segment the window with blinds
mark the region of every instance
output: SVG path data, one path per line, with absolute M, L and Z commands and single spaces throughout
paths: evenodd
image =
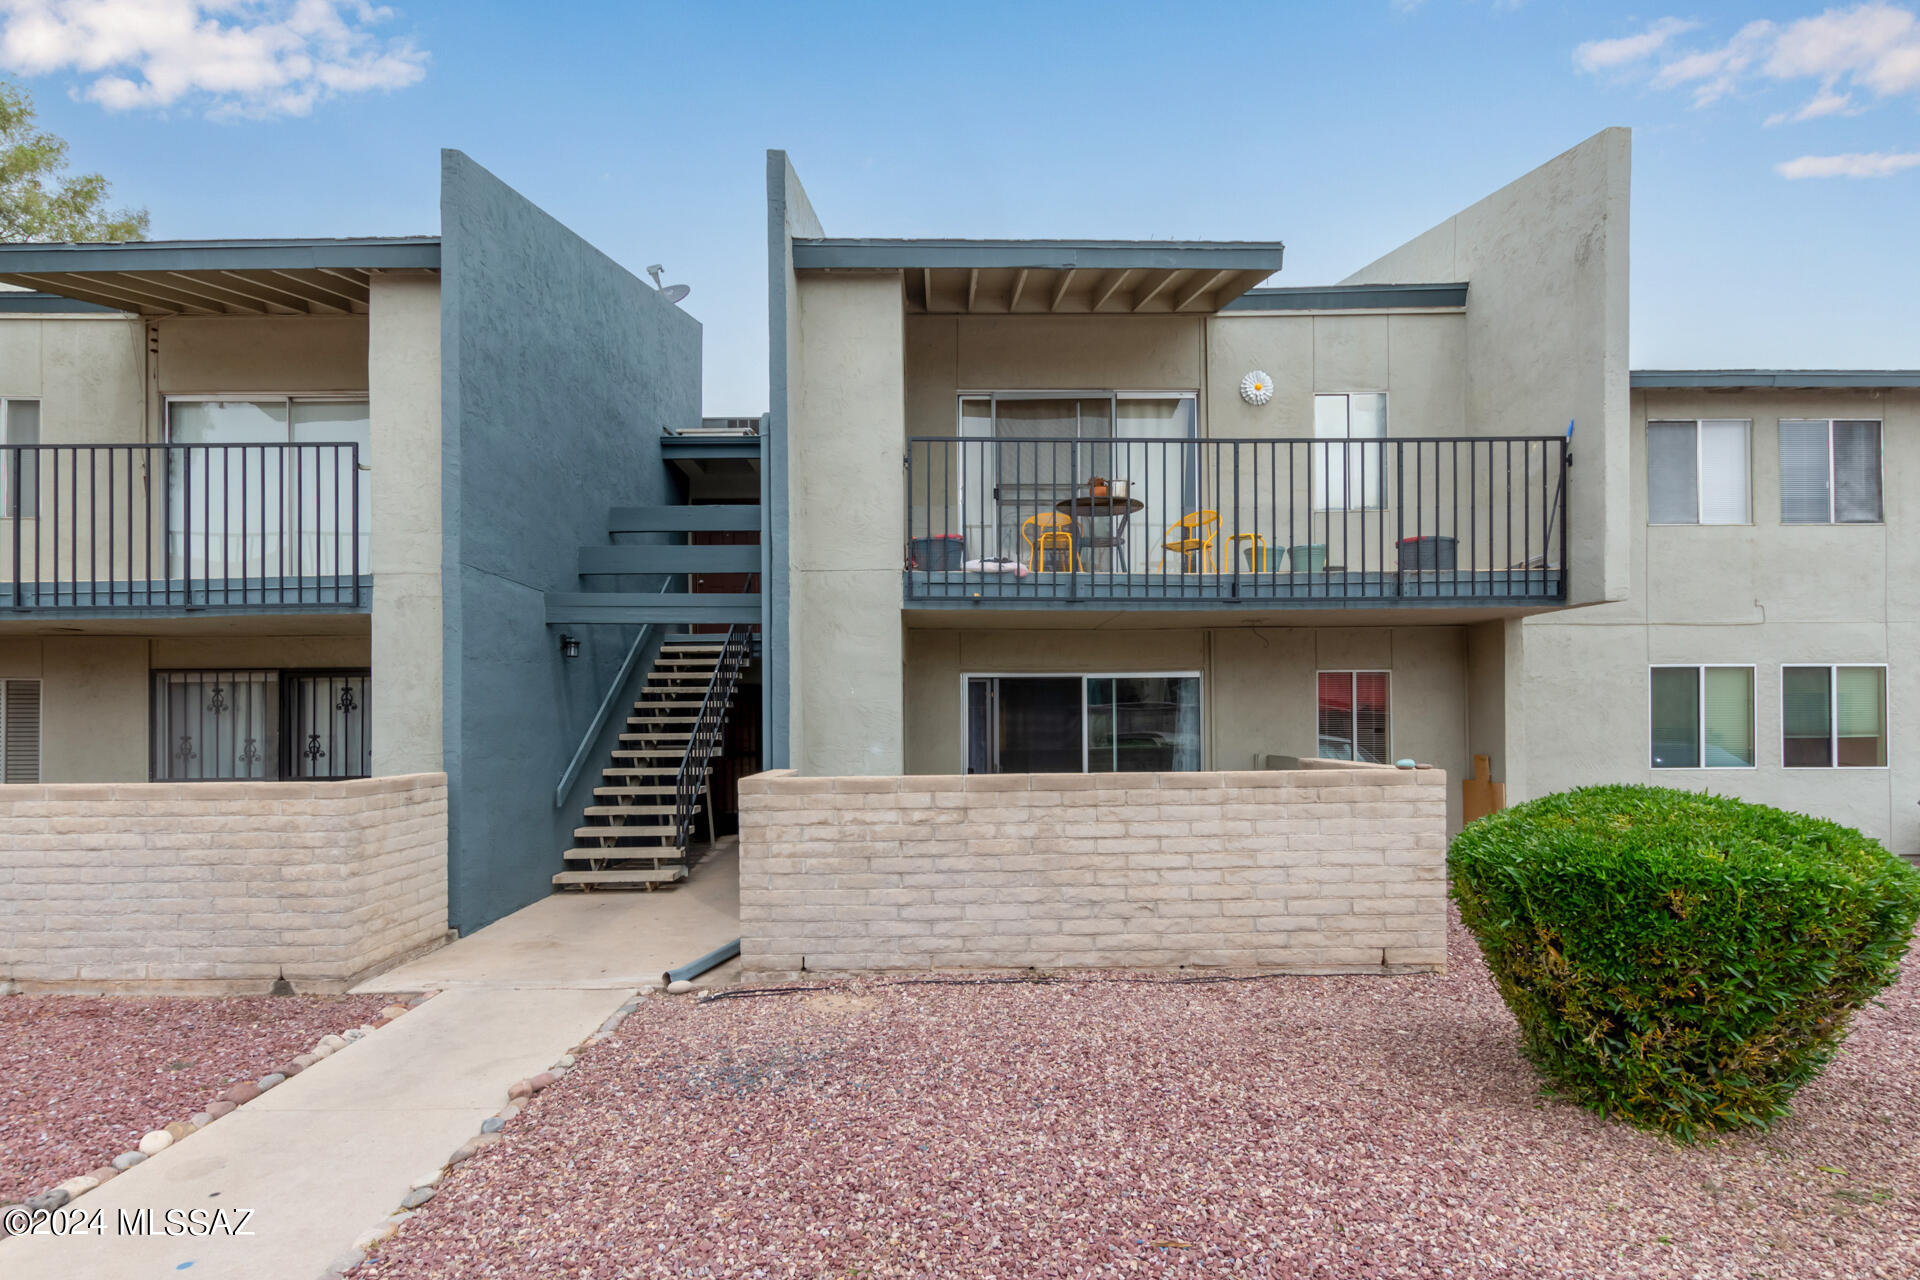
M 1318 673 L 1317 750 L 1321 758 L 1390 764 L 1389 703 L 1389 673 L 1384 671 L 1323 671 Z
M 1750 522 L 1750 422 L 1743 420 L 1649 421 L 1647 429 L 1649 523 L 1655 524 L 1745 524 Z
M 0 779 L 7 783 L 38 783 L 40 779 L 41 731 L 41 684 L 39 680 L 11 679 L 0 682 Z
M 1854 767 L 1879 768 L 1887 765 L 1887 711 L 1885 666 L 1789 666 L 1782 669 L 1782 764 L 1792 768 Z
M 1751 768 L 1755 765 L 1754 696 L 1754 669 L 1747 666 L 1660 666 L 1650 669 L 1650 761 L 1653 768 Z
M 1882 479 L 1881 422 L 1866 420 L 1782 420 L 1779 425 L 1782 524 L 1877 523 L 1882 521 Z
M 335 779 L 371 776 L 371 755 L 369 731 L 370 675 L 364 670 L 330 671 L 266 670 L 154 671 L 150 728 L 151 777 L 156 781 Z

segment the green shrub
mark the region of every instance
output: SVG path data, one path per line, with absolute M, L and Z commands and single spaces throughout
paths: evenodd
M 1454 839 L 1448 856 L 1451 890 L 1520 1029 L 1524 1051 L 1560 1092 L 1596 1110 L 1691 1141 L 1700 1131 L 1766 1125 L 1786 1113 L 1791 1095 L 1834 1056 L 1855 1010 L 1894 979 L 1920 912 L 1920 875 L 1873 840 L 1837 824 L 1723 797 L 1645 786 L 1602 786 L 1543 797 L 1472 823 Z

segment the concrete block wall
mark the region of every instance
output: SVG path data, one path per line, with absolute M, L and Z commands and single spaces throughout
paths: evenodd
M 262 992 L 282 972 L 301 991 L 340 990 L 360 974 L 446 937 L 447 790 L 445 774 L 433 773 L 337 782 L 0 785 L 0 975 L 31 991 Z
M 1024 968 L 1165 968 L 1179 965 L 1320 972 L 1443 971 L 1445 962 L 1446 773 L 1351 766 L 1263 772 L 930 776 L 814 778 L 778 770 L 741 781 L 741 924 L 744 967 L 764 976 L 806 972 Z

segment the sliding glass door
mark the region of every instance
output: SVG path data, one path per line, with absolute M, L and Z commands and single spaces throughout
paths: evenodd
M 1136 571 L 1147 568 L 1160 531 L 1186 513 L 1197 481 L 1189 449 L 1145 444 L 1149 440 L 1192 440 L 1196 427 L 1195 397 L 1190 393 L 1044 392 L 1021 391 L 961 395 L 959 406 L 959 435 L 992 443 L 962 450 L 961 507 L 968 560 L 999 556 L 1035 571 Z
M 370 572 L 370 410 L 365 400 L 272 397 L 241 399 L 173 399 L 167 404 L 167 437 L 170 444 L 227 446 L 213 449 L 169 450 L 167 534 L 172 576 L 178 578 L 251 578 L 334 577 L 353 573 L 356 547 L 345 531 L 358 526 L 358 572 Z M 359 472 L 347 449 L 292 448 L 288 445 L 359 445 Z
M 967 678 L 967 769 L 969 773 L 1194 772 L 1202 767 L 1200 680 L 1197 674 L 1163 675 L 975 676 Z

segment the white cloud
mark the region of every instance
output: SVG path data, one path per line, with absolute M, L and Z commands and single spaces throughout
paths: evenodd
M 394 17 L 393 10 L 360 0 L 0 0 L 0 67 L 22 75 L 75 74 L 84 79 L 79 94 L 113 111 L 204 103 L 210 115 L 307 115 L 319 101 L 336 95 L 407 87 L 423 78 L 428 55 L 403 38 L 382 38 L 372 30 Z
M 1777 165 L 1776 170 L 1781 176 L 1792 179 L 1843 177 L 1856 178 L 1886 177 L 1908 169 L 1920 167 L 1920 151 L 1912 152 L 1849 153 L 1821 156 L 1807 155 Z
M 1651 57 L 1663 48 L 1675 37 L 1699 26 L 1697 22 L 1668 17 L 1654 22 L 1638 34 L 1613 39 L 1584 42 L 1574 50 L 1574 60 L 1581 69 L 1592 72 L 1628 66 Z
M 1427 0 L 1390 0 L 1390 7 L 1397 13 L 1403 15 L 1411 14 L 1424 6 Z
M 1878 0 L 1831 10 L 1783 24 L 1763 19 L 1746 24 L 1723 45 L 1687 52 L 1676 51 L 1652 68 L 1649 79 L 1656 87 L 1689 89 L 1696 107 L 1710 105 L 1758 79 L 1783 84 L 1810 80 L 1818 82 L 1813 95 L 1797 111 L 1776 113 L 1767 120 L 1772 124 L 1857 113 L 1861 108 L 1856 92 L 1883 99 L 1920 92 L 1920 19 L 1911 9 Z M 1584 71 L 1638 67 L 1664 52 L 1674 36 L 1699 25 L 1665 17 L 1634 37 L 1585 43 L 1575 50 L 1575 61 Z

